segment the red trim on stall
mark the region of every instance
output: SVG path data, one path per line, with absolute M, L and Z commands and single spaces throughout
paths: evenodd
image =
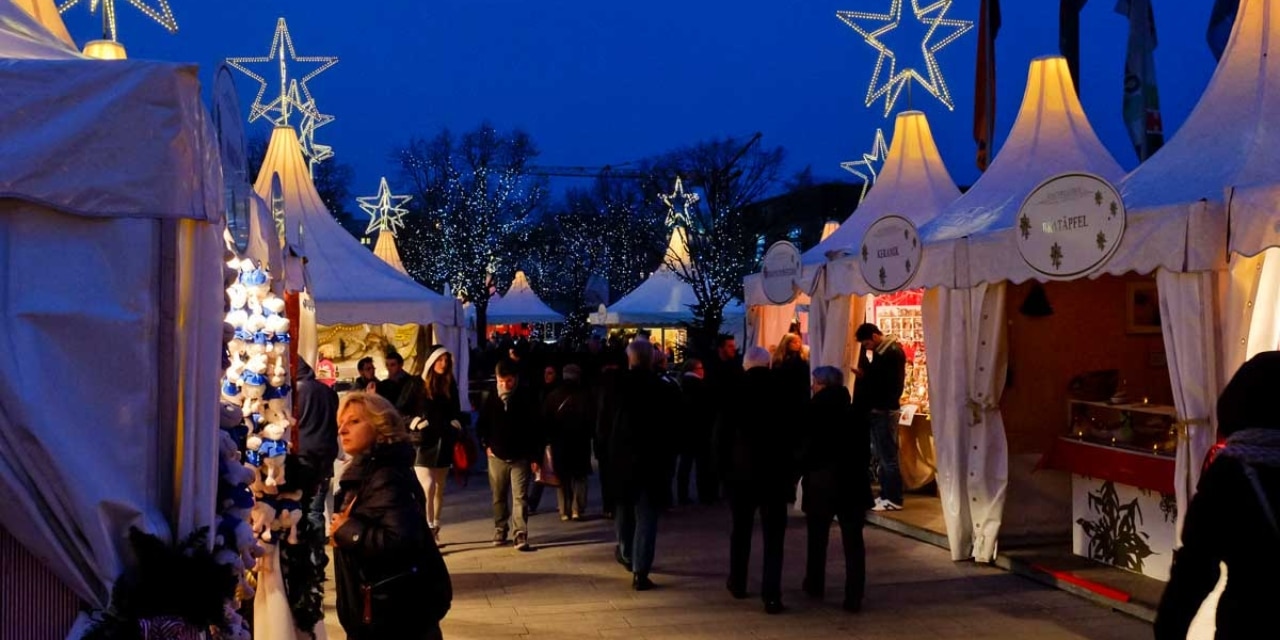
M 1120 483 L 1165 494 L 1174 494 L 1175 462 L 1173 458 L 1100 445 L 1067 438 L 1057 438 L 1048 452 L 1043 455 L 1036 468 L 1049 468 Z

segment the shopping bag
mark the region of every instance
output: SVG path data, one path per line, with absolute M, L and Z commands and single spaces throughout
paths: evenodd
M 535 482 L 545 485 L 555 487 L 561 486 L 555 471 L 551 445 L 545 447 L 544 454 L 535 473 Z

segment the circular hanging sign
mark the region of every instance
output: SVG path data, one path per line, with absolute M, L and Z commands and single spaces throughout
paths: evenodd
M 802 272 L 801 255 L 796 246 L 788 241 L 779 241 L 770 246 L 766 252 L 762 261 L 762 283 L 766 298 L 775 304 L 787 304 L 794 300 L 797 294 L 796 283 Z
M 1018 247 L 1023 260 L 1034 270 L 1050 279 L 1065 280 L 1081 277 L 1095 270 L 1109 260 L 1121 242 L 1126 226 L 1126 214 L 1122 199 L 1117 191 L 1109 182 L 1095 175 L 1082 173 L 1069 173 L 1056 176 L 1043 182 L 1026 197 L 1019 210 L 1015 229 Z
M 918 271 L 922 254 L 922 246 L 915 225 L 908 219 L 895 215 L 887 215 L 876 220 L 868 229 L 864 235 L 860 252 L 860 265 L 864 279 L 872 289 L 882 292 L 891 292 L 900 290 L 908 284 Z

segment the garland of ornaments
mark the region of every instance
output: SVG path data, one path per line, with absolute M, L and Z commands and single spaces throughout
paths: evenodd
M 271 276 L 263 266 L 250 258 L 233 258 L 228 261 L 227 311 L 224 327 L 226 346 L 224 356 L 225 374 L 221 382 L 222 414 L 220 440 L 221 457 L 218 497 L 219 514 L 215 536 L 215 555 L 219 562 L 234 569 L 240 578 L 235 600 L 227 604 L 228 627 L 222 637 L 249 640 L 249 627 L 237 612 L 241 602 L 254 600 L 256 582 L 250 572 L 258 567 L 258 559 L 268 554 L 265 545 L 277 545 L 282 541 L 297 544 L 297 526 L 302 517 L 301 490 L 287 490 L 285 469 L 293 420 L 288 361 L 289 357 L 290 327 L 283 300 L 271 291 Z

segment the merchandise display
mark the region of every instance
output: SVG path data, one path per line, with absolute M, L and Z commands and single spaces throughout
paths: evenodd
M 919 290 L 910 290 L 874 297 L 870 303 L 867 316 L 869 322 L 876 324 L 885 335 L 896 336 L 907 355 L 907 370 L 902 405 L 916 405 L 918 414 L 929 414 L 928 382 L 923 327 L 922 303 L 923 292 Z
M 1070 433 L 1068 437 L 1087 442 L 1166 456 L 1173 456 L 1177 445 L 1176 409 L 1172 406 L 1143 403 L 1123 403 L 1070 400 Z

